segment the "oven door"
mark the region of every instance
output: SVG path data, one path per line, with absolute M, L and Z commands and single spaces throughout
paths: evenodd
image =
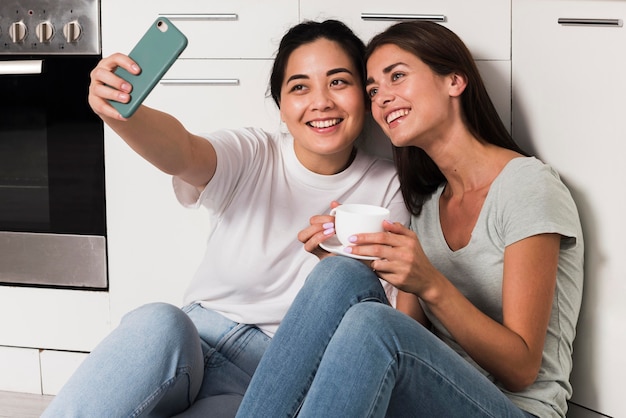
M 90 110 L 87 101 L 89 74 L 99 60 L 100 56 L 74 55 L 26 56 L 0 55 L 0 88 L 3 98 L 0 102 L 0 283 L 103 289 L 107 287 L 106 260 L 106 241 L 103 122 Z

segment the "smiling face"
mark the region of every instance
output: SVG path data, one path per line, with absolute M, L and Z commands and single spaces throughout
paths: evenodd
M 365 103 L 362 85 L 358 72 L 350 58 L 336 42 L 322 38 L 299 47 L 289 57 L 285 70 L 285 75 L 280 94 L 280 111 L 282 119 L 293 136 L 296 155 L 302 164 L 309 169 L 320 174 L 333 174 L 344 168 L 349 160 L 353 144 L 363 127 L 365 112 Z
M 415 55 L 392 44 L 385 44 L 376 49 L 368 59 L 366 88 L 372 102 L 372 115 L 395 146 L 417 146 L 424 149 L 447 132 L 459 113 L 453 99 L 457 92 L 452 88 L 454 76 L 440 76 Z

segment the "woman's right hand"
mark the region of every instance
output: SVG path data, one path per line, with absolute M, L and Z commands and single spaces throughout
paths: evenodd
M 132 74 L 138 74 L 140 70 L 139 66 L 128 56 L 120 53 L 116 53 L 108 57 L 102 59 L 90 73 L 91 81 L 89 88 L 88 102 L 94 112 L 104 118 L 111 118 L 121 120 L 125 120 L 116 109 L 111 106 L 108 100 L 117 101 L 123 103 L 127 103 L 130 99 L 130 93 L 132 90 L 132 85 L 127 81 L 115 74 L 114 71 L 119 67 L 123 68 Z

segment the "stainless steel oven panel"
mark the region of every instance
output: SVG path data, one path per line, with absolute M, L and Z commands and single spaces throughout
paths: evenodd
M 68 287 L 101 289 L 107 287 L 106 243 L 104 236 L 63 235 L 36 233 L 0 232 L 0 283 L 12 283 L 24 285 L 64 286 Z
M 49 54 L 101 54 L 99 0 L 60 1 L 56 0 L 2 0 L 0 6 L 0 54 L 21 54 L 26 55 Z

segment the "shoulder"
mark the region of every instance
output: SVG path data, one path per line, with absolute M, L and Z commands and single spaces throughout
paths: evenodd
M 579 235 L 580 224 L 576 205 L 570 192 L 554 168 L 533 157 L 514 159 L 508 164 L 494 183 L 494 195 L 493 206 L 500 215 L 499 219 L 508 231 L 517 231 L 509 235 L 507 240 L 516 239 L 516 234 L 523 230 L 525 234 L 535 234 L 547 232 L 556 232 L 569 237 L 575 237 Z
M 522 157 L 513 159 L 508 163 L 494 182 L 495 187 L 500 196 L 514 199 L 530 199 L 532 200 L 548 198 L 555 193 L 569 196 L 569 191 L 561 179 L 557 171 L 551 166 L 534 157 Z
M 528 182 L 541 178 L 553 178 L 560 181 L 559 175 L 555 169 L 549 165 L 534 157 L 521 157 L 513 159 L 506 165 L 501 174 L 501 177 L 507 181 L 512 182 L 516 181 L 521 183 Z
M 212 143 L 218 155 L 218 159 L 223 158 L 229 155 L 241 155 L 253 157 L 263 153 L 267 150 L 277 149 L 280 138 L 279 134 L 270 133 L 264 130 L 257 128 L 240 128 L 236 129 L 221 129 L 208 134 L 201 135 Z

